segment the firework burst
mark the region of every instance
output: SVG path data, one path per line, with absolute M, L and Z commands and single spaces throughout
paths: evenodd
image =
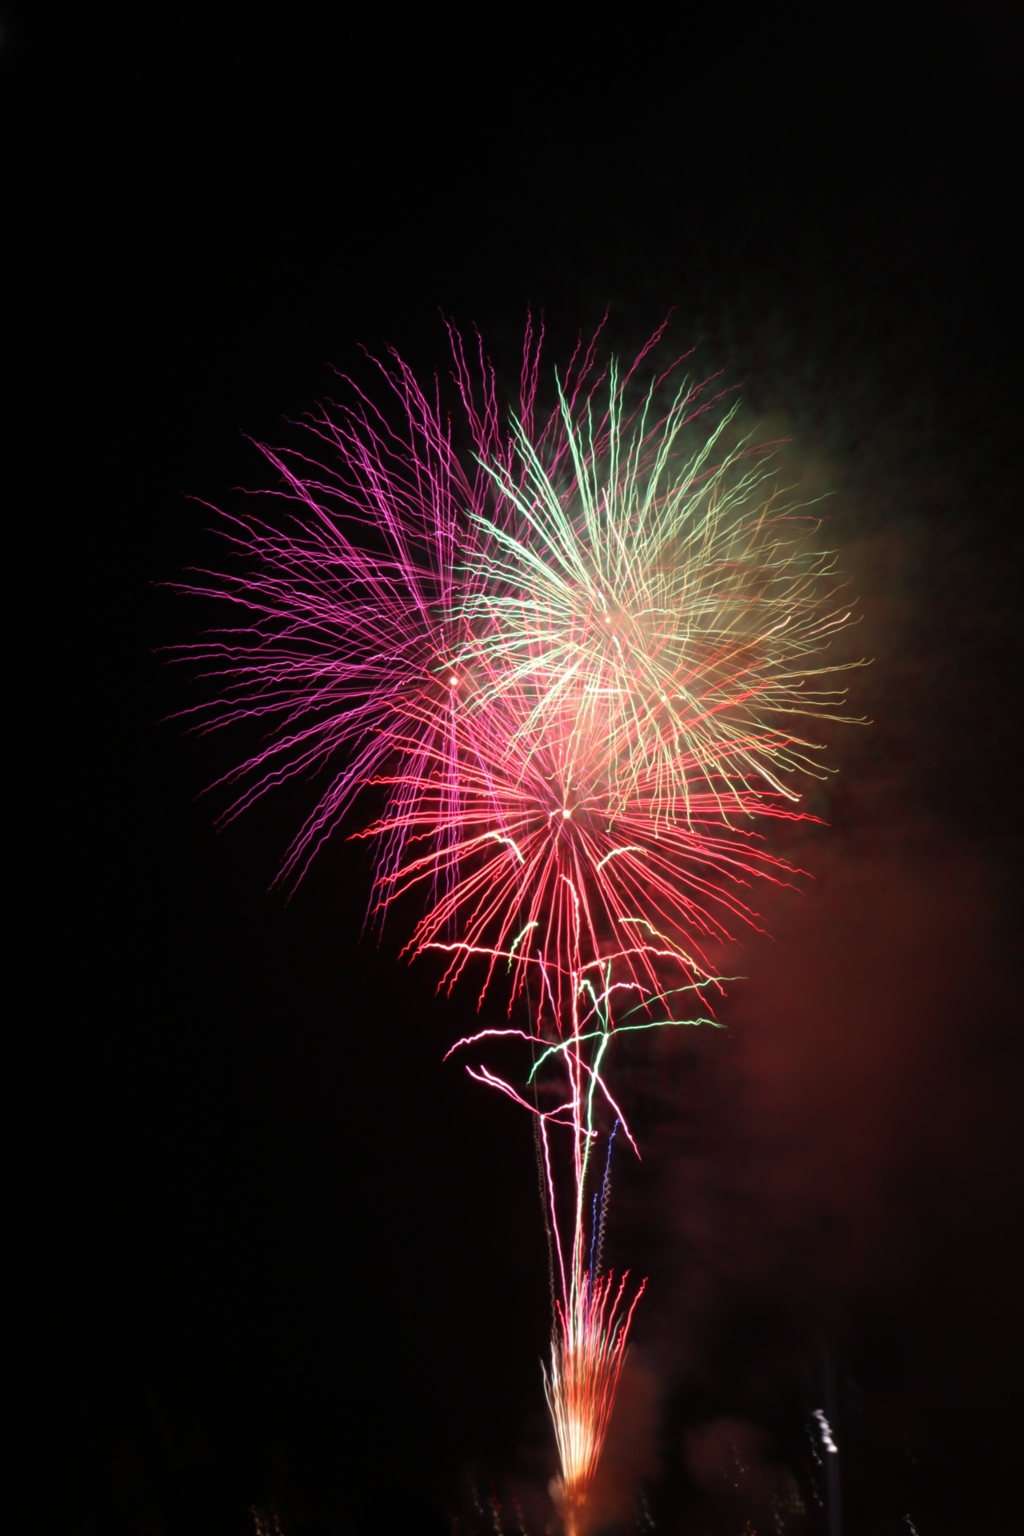
M 380 369 L 398 407 L 389 413 L 357 390 L 312 421 L 310 453 L 265 453 L 280 475 L 285 518 L 235 517 L 226 529 L 242 559 L 236 575 L 208 577 L 188 589 L 232 602 L 239 623 L 184 651 L 219 679 L 218 697 L 195 713 L 200 727 L 260 720 L 265 744 L 234 773 L 233 815 L 289 776 L 321 774 L 321 796 L 284 860 L 282 878 L 295 880 L 369 785 L 385 798 L 381 815 L 355 833 L 376 843 L 375 913 L 417 889 L 424 907 L 408 949 L 446 953 L 445 986 L 472 970 L 482 1002 L 497 980 L 505 984 L 509 1023 L 482 1029 L 454 1048 L 477 1048 L 498 1035 L 522 1040 L 533 1060 L 519 1086 L 474 1063 L 469 1071 L 534 1114 L 547 1197 L 555 1312 L 547 1394 L 559 1446 L 565 1525 L 577 1531 L 604 1441 L 637 1292 L 600 1267 L 609 1160 L 597 1148 L 617 1128 L 636 1147 L 604 1068 L 616 1035 L 631 1030 L 713 1021 L 709 997 L 718 987 L 708 947 L 757 918 L 746 897 L 755 879 L 786 880 L 792 872 L 763 842 L 764 822 L 803 818 L 793 780 L 825 771 L 801 721 L 840 717 L 827 645 L 848 618 L 831 556 L 815 547 L 818 520 L 779 486 L 773 448 L 740 437 L 733 406 L 712 381 L 682 381 L 680 363 L 640 388 L 637 371 L 660 332 L 628 372 L 598 366 L 595 344 L 579 349 L 557 384 L 551 412 L 537 410 L 541 337 L 528 328 L 517 406 L 506 426 L 494 375 L 481 350 L 471 364 L 459 334 L 451 332 L 456 397 L 469 451 L 460 451 L 437 387 L 428 395 L 396 356 Z

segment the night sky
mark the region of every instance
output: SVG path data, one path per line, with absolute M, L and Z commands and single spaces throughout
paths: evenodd
M 2 27 L 8 232 L 35 341 L 22 392 L 36 445 L 11 513 L 31 548 L 7 579 L 33 606 L 20 630 L 33 722 L 11 755 L 30 844 L 12 893 L 30 917 L 9 1077 L 11 1250 L 19 1297 L 8 1316 L 15 1483 L 4 1493 L 4 1525 L 43 1536 L 255 1532 L 254 1506 L 291 1536 L 513 1531 L 515 1494 L 537 1536 L 553 1457 L 537 1364 L 547 1338 L 545 1255 L 528 1123 L 441 1058 L 473 1004 L 436 998 L 431 965 L 398 963 L 400 931 L 360 938 L 370 872 L 365 847 L 336 838 L 290 903 L 267 888 L 309 796 L 296 784 L 221 833 L 210 785 L 252 744 L 245 735 L 190 739 L 170 717 L 201 695 L 160 649 L 192 638 L 213 615 L 170 589 L 186 568 L 220 560 L 208 508 L 270 473 L 248 438 L 294 443 L 295 421 L 371 351 L 394 346 L 423 373 L 446 367 L 442 312 L 482 331 L 500 369 L 513 369 L 527 307 L 546 316 L 554 362 L 608 310 L 611 344 L 635 349 L 671 309 L 673 337 L 740 386 L 750 417 L 794 438 L 791 462 L 822 488 L 864 620 L 849 645 L 875 662 L 853 679 L 854 710 L 874 723 L 833 732 L 829 752 L 843 772 L 813 805 L 832 824 L 787 849 L 815 879 L 763 907 L 774 935 L 738 953 L 724 1031 L 675 1037 L 623 1061 L 622 1091 L 639 1116 L 645 1163 L 617 1165 L 610 1256 L 651 1276 L 608 1457 L 609 1532 L 704 1536 L 775 1532 L 780 1487 L 795 1489 L 783 1530 L 825 1536 L 809 1423 L 828 1397 L 840 1443 L 846 1536 L 984 1536 L 1024 1526 L 1019 1425 L 1023 1049 L 1019 1022 L 1020 398 L 1019 70 L 1006 12 L 972 9 L 970 33 L 922 8 L 885 14 L 555 12 L 251 4 L 106 9 L 69 21 L 44 5 Z

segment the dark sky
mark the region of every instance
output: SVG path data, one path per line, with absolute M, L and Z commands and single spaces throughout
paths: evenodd
M 38 441 L 30 491 L 12 509 L 32 548 L 13 580 L 35 589 L 30 670 L 46 665 L 33 739 L 15 760 L 40 828 L 22 886 L 33 925 L 11 1082 L 17 1302 L 13 1447 L 21 1472 L 4 1518 L 40 1536 L 253 1531 L 247 1506 L 275 1507 L 291 1533 L 431 1533 L 493 1491 L 537 1499 L 552 1469 L 537 1366 L 547 1331 L 543 1242 L 526 1124 L 440 1060 L 468 1005 L 435 1000 L 431 973 L 358 936 L 368 880 L 363 854 L 333 845 L 290 905 L 266 891 L 303 801 L 290 790 L 220 835 L 201 790 L 241 752 L 240 741 L 190 741 L 166 718 L 195 695 L 153 652 L 192 636 L 208 616 L 160 586 L 212 553 L 203 507 L 267 476 L 246 435 L 274 440 L 369 348 L 394 345 L 421 370 L 444 366 L 443 309 L 511 361 L 528 305 L 547 316 L 554 359 L 610 305 L 609 335 L 628 350 L 674 308 L 673 334 L 741 384 L 750 412 L 793 434 L 802 471 L 834 490 L 834 527 L 864 611 L 856 705 L 874 724 L 831 743 L 843 773 L 820 807 L 833 826 L 797 849 L 816 880 L 769 913 L 776 939 L 748 948 L 723 1031 L 624 1066 L 649 1151 L 642 1168 L 621 1166 L 613 1256 L 651 1274 L 608 1471 L 668 1534 L 765 1531 L 766 1489 L 789 1468 L 811 1508 L 785 1530 L 823 1532 L 805 1426 L 833 1376 L 849 1536 L 968 1536 L 1013 1528 L 1024 1502 L 1019 1466 L 1021 1096 L 1015 802 L 1019 739 L 1020 269 L 1015 43 L 1004 11 L 972 9 L 969 28 L 918 7 L 899 17 L 634 11 L 546 13 L 253 4 L 100 9 L 71 22 L 42 5 L 2 29 L 9 233 L 37 345 L 24 395 Z M 728 1497 L 720 1475 L 739 1451 L 749 1470 Z

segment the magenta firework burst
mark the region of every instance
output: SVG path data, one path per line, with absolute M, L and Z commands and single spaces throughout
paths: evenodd
M 199 727 L 259 722 L 264 744 L 230 776 L 233 815 L 292 775 L 319 776 L 320 798 L 283 859 L 282 879 L 299 881 L 318 847 L 340 827 L 377 844 L 373 909 L 382 915 L 399 894 L 419 891 L 423 912 L 407 948 L 446 954 L 445 984 L 472 977 L 481 1003 L 499 987 L 508 1012 L 455 1046 L 475 1052 L 470 1074 L 513 1098 L 535 1117 L 547 1185 L 556 1301 L 547 1391 L 561 1462 L 565 1526 L 579 1530 L 604 1439 L 638 1290 L 600 1266 L 608 1159 L 600 1153 L 617 1128 L 635 1146 L 606 1070 L 619 1033 L 712 1021 L 713 944 L 756 918 L 748 897 L 754 880 L 784 881 L 791 872 L 763 840 L 765 823 L 803 818 L 794 781 L 824 772 L 803 721 L 836 714 L 843 693 L 832 685 L 828 641 L 848 618 L 831 556 L 815 547 L 816 518 L 779 488 L 772 447 L 742 437 L 730 399 L 713 380 L 684 377 L 685 359 L 643 378 L 660 330 L 627 371 L 599 361 L 596 341 L 579 346 L 541 409 L 541 334 L 528 325 L 517 398 L 507 410 L 481 346 L 471 355 L 450 328 L 454 420 L 441 385 L 423 388 L 397 355 L 380 364 L 380 398 L 350 385 L 347 401 L 313 417 L 302 448 L 262 451 L 281 477 L 264 516 L 235 516 L 222 524 L 239 557 L 233 574 L 206 575 L 188 589 L 231 604 L 234 622 L 184 652 L 218 681 L 214 699 L 194 712 Z M 531 1060 L 519 1084 L 498 1076 L 480 1061 L 479 1048 L 496 1035 L 521 1040 Z M 373 785 L 384 806 L 368 826 L 351 821 L 355 801 Z

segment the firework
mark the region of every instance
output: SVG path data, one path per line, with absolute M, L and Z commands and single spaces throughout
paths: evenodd
M 848 618 L 831 556 L 814 548 L 815 517 L 778 487 L 772 448 L 740 437 L 734 406 L 712 380 L 684 380 L 681 361 L 641 388 L 637 371 L 661 332 L 627 373 L 599 367 L 595 345 L 580 347 L 556 385 L 551 412 L 538 410 L 541 337 L 528 328 L 516 411 L 506 418 L 483 350 L 470 362 L 459 334 L 451 333 L 459 441 L 435 387 L 428 395 L 397 356 L 380 367 L 398 409 L 388 412 L 358 390 L 310 422 L 311 452 L 264 452 L 279 474 L 286 518 L 235 517 L 225 527 L 241 558 L 236 574 L 203 579 L 189 589 L 232 602 L 239 622 L 185 652 L 220 680 L 216 698 L 195 713 L 202 727 L 259 719 L 266 744 L 234 773 L 233 815 L 289 776 L 321 774 L 321 797 L 285 857 L 281 878 L 296 880 L 366 787 L 383 796 L 383 813 L 356 832 L 378 848 L 372 911 L 381 919 L 397 897 L 418 889 L 424 909 L 407 949 L 447 954 L 446 987 L 472 972 L 481 1001 L 501 982 L 509 1018 L 456 1044 L 477 1050 L 497 1035 L 522 1040 L 533 1060 L 519 1086 L 474 1060 L 471 1075 L 509 1095 L 534 1115 L 547 1200 L 555 1321 L 546 1389 L 560 1454 L 565 1525 L 576 1531 L 600 1455 L 638 1292 L 601 1267 L 610 1142 L 617 1129 L 636 1147 L 605 1070 L 616 1036 L 629 1030 L 713 1022 L 714 945 L 757 917 L 746 897 L 753 880 L 786 881 L 792 872 L 763 842 L 764 821 L 803 819 L 794 779 L 824 772 L 800 721 L 839 715 L 827 644 Z

